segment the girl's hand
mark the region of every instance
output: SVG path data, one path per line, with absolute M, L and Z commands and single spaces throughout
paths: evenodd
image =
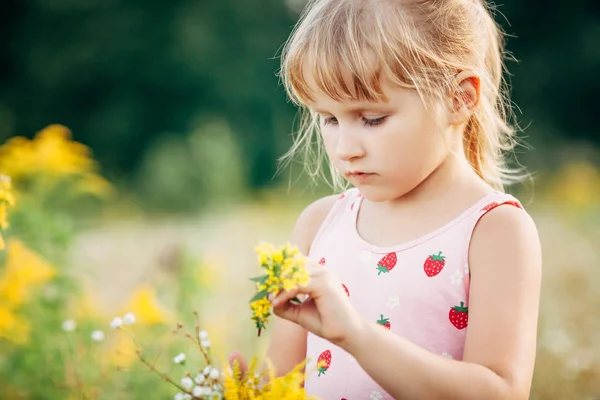
M 341 283 L 332 271 L 323 266 L 308 261 L 306 267 L 310 277 L 310 281 L 307 287 L 300 287 L 291 291 L 285 291 L 278 294 L 272 301 L 274 314 L 280 317 L 296 323 L 314 334 L 323 338 L 337 345 L 343 345 L 364 323 L 357 311 L 353 308 Z M 305 294 L 309 297 L 301 304 L 290 302 L 299 294 Z

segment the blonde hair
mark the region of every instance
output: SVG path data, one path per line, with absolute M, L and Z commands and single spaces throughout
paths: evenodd
M 305 167 L 312 178 L 318 177 L 326 157 L 321 141 L 318 115 L 310 111 L 311 93 L 305 75 L 306 70 L 310 72 L 319 89 L 334 100 L 386 101 L 379 82 L 383 73 L 401 87 L 416 89 L 425 103 L 431 105 L 437 101 L 446 102 L 449 94 L 456 89 L 455 75 L 463 70 L 476 71 L 480 77 L 480 100 L 464 131 L 463 143 L 467 160 L 480 177 L 496 189 L 502 190 L 505 184 L 518 179 L 517 171 L 509 168 L 505 153 L 515 147 L 515 130 L 509 122 L 512 115 L 506 82 L 503 78 L 505 52 L 503 33 L 482 0 L 310 0 L 282 51 L 280 76 L 290 98 L 302 110 L 299 128 L 291 148 L 280 160 L 285 163 L 300 152 L 305 156 Z M 329 162 L 334 188 L 343 188 L 342 179 Z

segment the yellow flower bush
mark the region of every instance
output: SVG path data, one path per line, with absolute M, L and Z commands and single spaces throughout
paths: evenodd
M 14 181 L 19 182 L 42 176 L 52 178 L 78 177 L 80 181 L 78 185 L 78 191 L 92 193 L 100 196 L 109 194 L 112 186 L 101 176 L 96 172 L 98 168 L 97 162 L 92 158 L 90 149 L 86 146 L 73 140 L 71 132 L 67 127 L 59 124 L 52 124 L 42 130 L 31 140 L 24 137 L 13 137 L 0 147 L 0 173 L 11 176 Z
M 252 320 L 255 322 L 259 337 L 261 332 L 266 326 L 272 305 L 268 295 L 276 296 L 281 291 L 287 291 L 292 290 L 300 286 L 306 286 L 309 282 L 309 275 L 305 268 L 306 260 L 296 246 L 292 246 L 288 243 L 276 249 L 272 244 L 262 242 L 255 249 L 257 253 L 259 265 L 267 272 L 260 276 L 250 279 L 256 283 L 256 288 L 257 292 L 250 301 L 250 306 L 252 313 Z
M 0 273 L 0 338 L 4 338 L 15 344 L 25 344 L 28 340 L 30 328 L 30 324 L 21 318 L 17 313 L 19 309 L 32 293 L 32 289 L 43 285 L 55 276 L 56 269 L 18 240 L 13 238 L 8 243 L 8 252 L 5 266 Z
M 0 230 L 4 230 L 8 228 L 7 211 L 8 207 L 14 206 L 15 202 L 14 196 L 12 192 L 12 188 L 11 181 L 10 177 L 4 175 L 0 175 Z M 4 243 L 1 233 L 0 236 L 0 250 L 4 249 Z
M 129 311 L 135 314 L 139 323 L 144 325 L 167 324 L 173 322 L 173 317 L 160 303 L 157 297 L 156 289 L 149 285 L 142 285 L 134 291 L 123 310 L 123 312 Z
M 185 339 L 192 344 L 193 349 L 199 350 L 204 361 L 201 365 L 190 365 L 193 358 L 188 357 L 189 352 L 180 352 L 171 360 L 176 366 L 171 368 L 169 373 L 163 372 L 157 364 L 157 356 L 152 362 L 143 350 L 130 327 L 136 322 L 136 317 L 131 313 L 123 317 L 114 318 L 110 326 L 127 335 L 120 335 L 115 338 L 119 347 L 113 348 L 114 355 L 110 360 L 116 365 L 129 368 L 135 356 L 152 372 L 177 390 L 174 399 L 179 400 L 297 400 L 311 399 L 316 400 L 316 398 L 307 396 L 303 386 L 306 376 L 304 372 L 306 361 L 299 364 L 285 376 L 276 376 L 272 364 L 267 360 L 266 367 L 258 374 L 257 369 L 257 357 L 253 358 L 248 370 L 242 374 L 237 362 L 230 368 L 219 369 L 214 366 L 211 354 L 212 345 L 208 332 L 199 330 L 198 312 L 195 312 L 196 320 L 194 333 L 187 331 L 182 323 L 178 323 L 172 333 Z M 173 368 L 183 368 L 178 371 L 180 379 L 172 376 Z
M 255 357 L 251 363 L 247 372 L 243 376 L 240 372 L 237 362 L 232 369 L 226 369 L 224 373 L 224 396 L 226 400 L 248 400 L 252 399 L 261 400 L 293 400 L 316 399 L 307 396 L 303 386 L 305 378 L 304 369 L 306 363 L 301 363 L 294 368 L 291 372 L 284 376 L 276 377 L 272 365 L 269 363 L 269 368 L 261 374 L 256 373 L 257 362 Z

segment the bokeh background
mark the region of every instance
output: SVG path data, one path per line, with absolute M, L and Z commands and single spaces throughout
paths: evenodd
M 203 360 L 181 337 L 169 333 L 178 320 L 194 331 L 194 310 L 211 337 L 214 362 L 220 365 L 228 352 L 237 348 L 249 357 L 263 355 L 270 330 L 257 339 L 247 304 L 255 288 L 248 279 L 258 272 L 253 248 L 261 239 L 278 244 L 285 242 L 299 212 L 309 202 L 332 191 L 323 183 L 312 187 L 298 164 L 277 174 L 277 160 L 290 146 L 295 114 L 276 76 L 280 49 L 306 1 L 302 0 L 175 0 L 168 2 L 129 0 L 3 0 L 0 25 L 0 173 L 11 176 L 16 206 L 7 208 L 9 226 L 2 234 L 7 248 L 0 252 L 0 399 L 114 399 L 171 398 L 175 391 L 140 363 L 130 338 L 109 329 L 110 319 L 132 310 L 138 319 L 131 328 L 144 354 L 177 381 L 186 370 L 171 361 L 181 350 L 188 354 L 188 370 Z M 533 179 L 508 190 L 520 197 L 537 222 L 544 250 L 544 272 L 537 361 L 532 399 L 600 399 L 600 169 L 597 99 L 600 87 L 600 4 L 596 0 L 547 1 L 543 4 L 505 0 L 495 15 L 508 34 L 507 47 L 516 61 L 508 61 L 513 102 L 527 147 L 517 149 L 517 159 L 533 173 Z

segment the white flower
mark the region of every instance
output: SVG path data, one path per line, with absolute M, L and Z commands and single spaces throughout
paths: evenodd
M 385 307 L 389 308 L 392 310 L 397 307 L 398 307 L 400 303 L 399 296 L 389 296 L 391 297 L 388 297 Z
M 105 336 L 103 331 L 99 330 L 96 330 L 91 333 L 91 339 L 97 342 L 104 340 Z
M 204 375 L 202 374 L 198 374 L 194 379 L 196 383 L 196 384 L 201 385 L 205 380 L 206 379 Z
M 206 386 L 195 386 L 193 390 L 192 391 L 193 396 L 196 397 L 200 397 L 202 396 L 211 394 L 212 391 L 210 387 Z
M 201 386 L 195 386 L 192 391 L 192 395 L 195 397 L 201 397 L 203 395 L 203 391 Z
M 377 391 L 372 391 L 369 396 L 370 399 L 373 400 L 380 400 L 384 397 L 383 396 L 381 392 L 376 390 Z
M 211 366 L 206 366 L 204 370 L 203 369 L 203 373 L 206 377 L 207 376 L 209 375 L 211 370 L 212 370 Z
M 219 371 L 216 369 L 212 369 L 209 376 L 213 379 L 218 379 L 220 375 Z
M 210 348 L 211 344 L 210 340 L 202 340 L 201 342 L 201 346 L 204 348 Z
M 181 364 L 185 363 L 186 357 L 187 356 L 183 353 L 181 353 L 174 357 L 173 361 L 177 364 Z
M 367 262 L 371 259 L 372 255 L 372 253 L 366 250 L 362 252 L 361 257 L 361 261 L 366 263 Z
M 209 394 L 209 400 L 221 400 L 223 399 L 222 394 L 216 391 Z
M 452 284 L 455 285 L 459 285 L 461 284 L 463 279 L 463 275 L 461 271 L 459 270 L 457 270 L 451 275 L 450 279 Z
M 194 385 L 194 384 L 193 380 L 189 377 L 185 377 L 181 379 L 181 386 L 187 390 L 191 389 Z
M 65 320 L 62 324 L 62 328 L 65 332 L 69 332 L 75 330 L 76 328 L 76 322 L 72 319 L 68 319 L 70 320 Z
M 453 358 L 452 355 L 448 354 L 445 350 L 441 355 L 444 357 L 451 359 Z
M 203 330 L 199 332 L 199 339 L 202 341 L 207 340 L 209 336 L 208 337 L 208 332 L 204 330 Z
M 134 314 L 130 312 L 130 313 L 125 314 L 123 318 L 123 323 L 126 325 L 131 325 L 136 322 L 136 318 Z
M 464 275 L 468 276 L 470 272 L 469 270 L 469 266 L 467 263 L 464 268 Z
M 174 400 L 184 400 L 184 394 L 180 392 L 176 394 L 175 393 Z
M 119 328 L 123 325 L 123 321 L 122 318 L 118 317 L 114 317 L 110 324 L 111 329 L 112 328 L 115 329 Z
M 191 400 L 192 398 L 193 397 L 189 394 L 185 393 L 178 393 L 174 396 L 174 400 Z

